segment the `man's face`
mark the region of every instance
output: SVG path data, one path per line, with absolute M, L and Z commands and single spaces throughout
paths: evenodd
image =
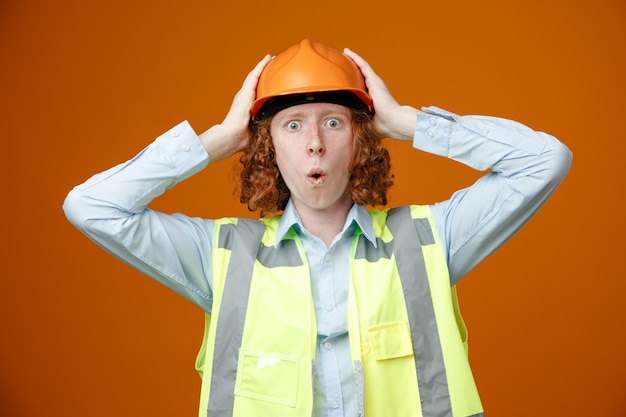
M 341 105 L 326 103 L 310 103 L 290 107 L 279 112 L 272 119 L 270 129 L 276 152 L 276 162 L 284 180 L 291 193 L 291 197 L 297 210 L 302 214 L 303 210 L 321 211 L 346 208 L 352 205 L 349 187 L 349 168 L 353 147 L 352 115 L 349 109 Z

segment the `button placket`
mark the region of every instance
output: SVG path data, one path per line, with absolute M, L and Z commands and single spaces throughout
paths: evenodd
M 332 293 L 326 292 L 326 297 L 322 297 L 325 299 L 320 300 L 322 303 L 322 307 L 326 312 L 330 312 L 334 310 L 334 306 L 333 303 L 334 297 L 332 297 Z M 323 269 L 326 270 L 333 267 L 331 265 L 332 263 L 333 257 L 330 250 L 323 255 Z M 331 291 L 330 287 L 328 290 Z

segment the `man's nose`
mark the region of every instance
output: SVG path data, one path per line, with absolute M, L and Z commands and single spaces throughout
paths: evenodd
M 308 144 L 308 151 L 310 155 L 320 155 L 324 153 L 325 149 L 324 144 L 319 131 L 318 127 L 313 127 L 308 134 L 310 134 Z

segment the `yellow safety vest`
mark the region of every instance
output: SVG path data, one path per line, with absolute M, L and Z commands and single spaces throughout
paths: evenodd
M 357 227 L 351 249 L 348 327 L 360 416 L 373 417 L 456 417 L 483 416 L 483 410 L 467 357 L 467 332 L 458 308 L 455 288 L 450 286 L 447 265 L 429 206 L 405 206 L 384 211 L 370 210 L 377 244 L 373 245 Z M 216 220 L 213 247 L 213 315 L 207 314 L 204 340 L 195 366 L 203 377 L 199 415 L 213 417 L 310 417 L 313 409 L 317 330 L 307 260 L 301 241 L 293 229 L 274 247 L 280 216 L 258 221 L 229 218 Z

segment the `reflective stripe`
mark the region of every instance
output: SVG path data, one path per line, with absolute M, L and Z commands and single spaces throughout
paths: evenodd
M 354 361 L 354 369 L 357 400 L 357 407 L 360 417 L 364 417 L 365 415 L 364 384 L 364 378 L 363 365 L 361 361 Z
M 280 242 L 278 247 L 268 246 L 261 244 L 258 249 L 256 259 L 263 265 L 268 268 L 283 267 L 289 267 L 302 266 L 303 262 L 298 250 L 296 242 L 290 239 L 285 239 Z M 232 251 L 234 237 L 237 226 L 233 224 L 225 224 L 220 227 L 219 232 L 218 247 Z M 240 219 L 239 222 L 254 223 L 259 223 L 245 219 Z M 235 250 L 231 256 L 237 257 L 239 255 Z M 248 239 L 252 240 L 252 235 Z
M 234 235 L 237 227 L 235 224 L 222 224 L 219 230 L 218 247 L 225 249 L 232 250 L 233 242 Z
M 377 262 L 380 258 L 391 259 L 393 252 L 393 245 L 384 243 L 381 238 L 376 238 L 376 248 L 369 241 L 362 233 L 358 238 L 357 247 L 355 253 L 355 259 L 364 259 L 372 263 Z
M 388 211 L 387 225 L 394 238 L 389 245 L 393 245 L 399 275 L 402 283 L 405 301 L 408 314 L 420 394 L 423 417 L 452 417 L 452 409 L 448 384 L 431 294 L 421 246 L 433 244 L 435 240 L 427 219 L 412 219 L 409 207 L 400 207 Z M 416 230 L 419 241 L 415 240 Z M 410 228 L 410 224 L 414 225 L 415 229 Z
M 240 219 L 237 226 L 233 225 L 224 225 L 220 226 L 219 245 L 224 248 L 232 248 L 232 253 L 227 272 L 217 324 L 213 358 L 220 358 L 212 362 L 212 382 L 210 386 L 210 391 L 208 407 L 208 415 L 212 417 L 229 417 L 233 415 L 234 393 L 238 362 L 238 357 L 244 326 L 253 268 L 260 241 L 263 235 L 265 228 L 260 222 Z M 239 227 L 243 233 L 235 233 L 235 227 Z
M 298 250 L 296 242 L 293 240 L 282 240 L 276 248 L 273 246 L 266 246 L 262 244 L 257 255 L 258 261 L 267 268 L 286 267 L 291 267 L 302 266 L 304 264 Z

